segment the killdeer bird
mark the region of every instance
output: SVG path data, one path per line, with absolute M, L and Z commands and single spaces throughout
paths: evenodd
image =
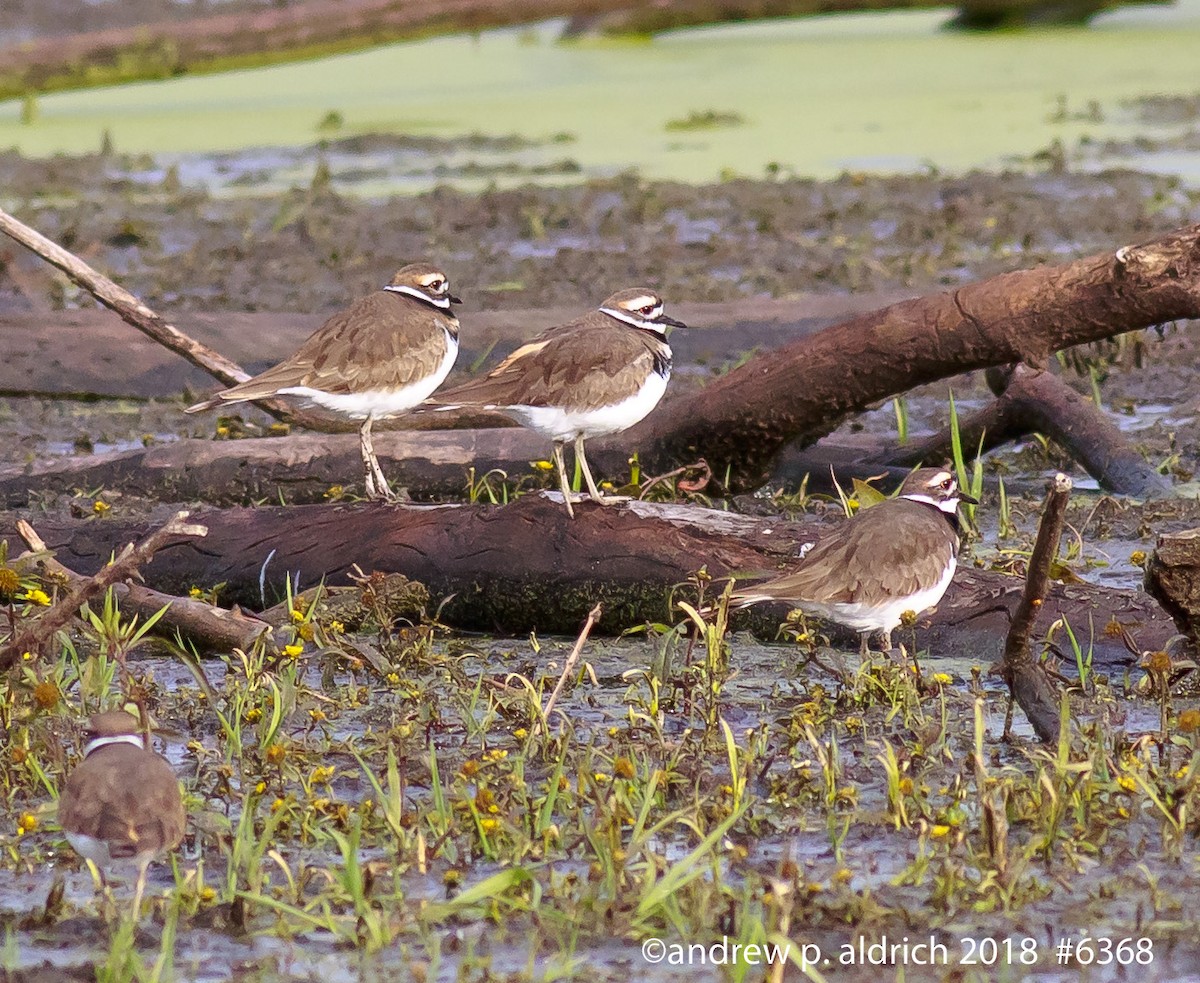
M 664 302 L 657 293 L 644 287 L 617 291 L 597 309 L 567 323 L 549 329 L 515 351 L 487 375 L 439 395 L 437 402 L 441 410 L 466 406 L 499 411 L 553 442 L 553 454 L 568 512 L 573 517 L 572 498 L 564 461 L 564 446 L 572 441 L 591 499 L 605 505 L 617 500 L 601 495 L 585 458 L 585 439 L 624 431 L 645 417 L 662 398 L 670 375 L 672 354 L 666 338 L 666 328 L 687 326 L 663 313 Z
M 960 502 L 976 504 L 975 499 L 961 491 L 953 474 L 937 467 L 914 470 L 903 482 L 896 497 L 859 512 L 842 525 L 818 541 L 791 574 L 732 593 L 732 600 L 739 608 L 766 601 L 785 602 L 807 614 L 836 622 L 862 633 L 861 653 L 867 657 L 869 635 L 882 631 L 887 651 L 892 648 L 891 633 L 908 610 L 918 614 L 940 602 L 955 572 L 959 539 L 957 508 Z
M 92 716 L 87 724 L 85 758 L 69 776 L 59 798 L 58 819 L 70 845 L 79 855 L 93 862 L 106 884 L 105 871 L 121 864 L 131 864 L 137 868 L 137 884 L 133 905 L 134 918 L 138 916 L 148 866 L 157 856 L 174 848 L 184 836 L 186 818 L 177 777 L 166 760 L 146 747 L 137 718 L 123 711 L 109 711 Z
M 447 275 L 429 263 L 415 263 L 401 268 L 381 290 L 375 291 L 328 319 L 291 357 L 253 378 L 186 409 L 191 414 L 225 404 L 289 395 L 353 420 L 361 420 L 360 443 L 368 498 L 395 500 L 375 455 L 371 433 L 373 421 L 398 415 L 424 401 L 443 382 L 458 356 L 459 322 L 449 308 L 460 300 L 450 293 Z

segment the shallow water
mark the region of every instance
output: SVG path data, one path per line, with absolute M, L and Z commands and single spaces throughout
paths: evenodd
M 1132 9 L 1101 16 L 1089 27 L 973 34 L 944 31 L 948 10 L 844 15 L 676 31 L 647 40 L 592 39 L 559 44 L 560 23 L 399 43 L 357 53 L 261 69 L 52 95 L 38 100 L 38 120 L 22 126 L 18 102 L 0 103 L 0 143 L 33 155 L 96 150 L 106 129 L 119 150 L 173 155 L 186 166 L 204 168 L 186 156 L 259 147 L 301 147 L 322 138 L 377 132 L 451 138 L 473 133 L 514 134 L 543 144 L 538 149 L 385 155 L 356 177 L 369 194 L 426 187 L 444 180 L 467 186 L 525 181 L 540 167 L 536 180 L 559 182 L 635 169 L 646 177 L 707 181 L 732 173 L 760 176 L 770 168 L 807 176 L 830 176 L 846 170 L 909 172 L 927 166 L 957 171 L 1029 157 L 1058 138 L 1070 149 L 1082 138 L 1119 141 L 1146 134 L 1165 140 L 1195 128 L 1195 118 L 1141 119 L 1128 100 L 1159 95 L 1192 95 L 1200 88 L 1200 0 L 1184 0 L 1173 7 Z M 1200 150 L 1153 154 L 1155 166 L 1200 182 Z M 312 156 L 298 163 L 266 161 L 286 181 L 306 181 L 316 163 Z M 667 125 L 707 111 L 732 115 L 731 125 L 681 129 Z M 332 111 L 341 115 L 342 126 L 319 132 L 319 124 Z M 509 173 L 497 161 L 516 164 Z

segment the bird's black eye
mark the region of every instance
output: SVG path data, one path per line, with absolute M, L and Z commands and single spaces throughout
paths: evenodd
M 641 314 L 648 317 L 657 309 L 657 305 L 652 304 L 644 306 L 639 309 Z
M 951 478 L 947 478 L 942 482 L 941 487 L 945 490 L 949 491 L 954 487 L 955 483 L 955 479 Z
M 444 280 L 432 280 L 428 285 L 429 289 L 433 290 L 435 292 L 440 292 L 444 285 Z

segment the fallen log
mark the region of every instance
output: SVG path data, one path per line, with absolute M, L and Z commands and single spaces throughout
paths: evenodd
M 758 518 L 692 507 L 632 503 L 604 508 L 585 502 L 571 521 L 553 494 L 526 495 L 510 505 L 395 507 L 371 503 L 199 511 L 193 518 L 209 526 L 209 536 L 198 542 L 178 541 L 167 544 L 142 571 L 147 585 L 172 593 L 186 593 L 190 587 L 226 582 L 222 596 L 259 609 L 282 597 L 289 579 L 295 588 L 348 584 L 354 567 L 400 573 L 429 587 L 432 606 L 449 597 L 439 615 L 448 624 L 503 633 L 536 631 L 575 634 L 595 603 L 604 605 L 600 631 L 615 632 L 644 622 L 669 620 L 671 595 L 703 566 L 716 577 L 776 570 L 789 564 L 801 544 L 813 541 L 830 520 L 808 516 L 794 521 Z M 999 657 L 1010 614 L 1022 592 L 1022 579 L 963 566 L 936 613 L 918 628 L 918 644 L 934 652 L 967 656 L 985 664 Z M 1055 585 L 1039 610 L 1035 630 L 1044 630 L 1061 611 L 1084 634 L 1093 625 L 1097 666 L 1129 660 L 1122 642 L 1105 633 L 1110 620 L 1128 626 L 1144 647 L 1161 644 L 1175 632 L 1169 617 L 1145 594 L 1076 584 Z M 143 524 L 110 521 L 44 521 L 39 522 L 43 537 L 66 565 L 83 572 L 100 567 L 114 546 L 136 534 Z M 787 611 L 766 605 L 757 621 L 750 614 L 742 624 L 772 632 Z M 857 642 L 830 626 L 831 637 Z
M 93 308 L 36 312 L 0 310 L 0 336 L 5 337 L 5 358 L 0 361 L 0 395 L 31 395 L 58 398 L 187 399 L 191 402 L 219 387 L 212 376 L 141 333 L 132 331 L 109 311 Z M 710 375 L 714 368 L 742 360 L 749 350 L 769 351 L 844 319 L 912 296 L 911 292 L 885 291 L 852 295 L 807 294 L 780 298 L 748 298 L 734 302 L 691 303 L 671 297 L 670 311 L 690 326 L 671 337 L 677 375 Z M 184 310 L 174 319 L 178 330 L 256 375 L 294 352 L 327 318 L 319 313 L 244 311 L 201 312 Z M 466 366 L 500 360 L 538 331 L 578 315 L 588 301 L 559 308 L 472 309 L 467 293 L 455 379 L 468 377 Z M 379 429 L 412 429 L 416 421 L 410 416 L 379 423 Z
M 1187 636 L 1193 646 L 1200 646 L 1200 528 L 1160 535 L 1146 565 L 1144 582 L 1146 591 L 1159 602 L 1172 617 L 1180 632 Z
M 1019 362 L 1038 366 L 1062 348 L 1181 318 L 1200 318 L 1200 224 L 1146 242 L 1062 265 L 1008 273 L 949 292 L 912 299 L 850 320 L 751 361 L 698 391 L 672 400 L 624 435 L 623 447 L 636 448 L 647 468 L 660 471 L 704 456 L 717 476 L 728 473 L 732 491 L 761 486 L 781 448 L 792 441 L 810 443 L 834 430 L 846 415 L 914 386 L 970 370 Z M 607 470 L 616 462 L 612 449 L 589 446 L 589 460 Z
M 110 584 L 109 588 L 117 599 L 125 616 L 132 614 L 144 622 L 155 616 L 157 633 L 176 633 L 204 652 L 227 652 L 237 649 L 248 652 L 261 640 L 270 654 L 278 653 L 278 648 L 271 634 L 274 624 L 245 614 L 237 607 L 226 609 L 196 598 L 170 595 L 149 588 L 132 580 Z M 13 561 L 11 566 L 23 575 L 34 574 L 40 578 L 58 581 L 75 591 L 86 590 L 88 578 L 68 568 L 51 555 L 46 544 L 29 524 L 18 521 L 15 528 L 30 550 Z
M 0 672 L 7 670 L 26 653 L 38 655 L 57 631 L 67 625 L 83 605 L 112 586 L 136 576 L 139 570 L 147 565 L 159 549 L 169 541 L 189 542 L 207 535 L 207 529 L 201 524 L 185 522 L 190 513 L 182 511 L 172 517 L 166 524 L 153 528 L 139 536 L 136 545 L 132 541 L 114 542 L 109 552 L 88 576 L 68 580 L 70 590 L 41 615 L 16 627 L 0 648 Z M 23 540 L 39 545 L 43 543 L 22 519 L 14 524 L 14 533 Z M 15 553 L 14 543 L 8 547 Z
M 1072 389 L 1057 375 L 1021 363 L 1002 369 L 988 369 L 987 378 L 997 400 L 959 423 L 961 445 L 972 450 L 982 445 L 982 453 L 1034 432 L 1053 439 L 1109 493 L 1140 498 L 1167 496 L 1172 493 L 1171 481 L 1148 463 L 1101 409 Z M 882 462 L 910 467 L 947 461 L 951 452 L 951 433 L 948 427 L 918 443 L 880 456 Z

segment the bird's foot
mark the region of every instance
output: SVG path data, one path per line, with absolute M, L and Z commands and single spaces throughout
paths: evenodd
M 365 495 L 368 500 L 394 504 L 400 502 L 401 498 L 391 487 L 381 472 L 374 472 L 368 471 L 365 477 Z

